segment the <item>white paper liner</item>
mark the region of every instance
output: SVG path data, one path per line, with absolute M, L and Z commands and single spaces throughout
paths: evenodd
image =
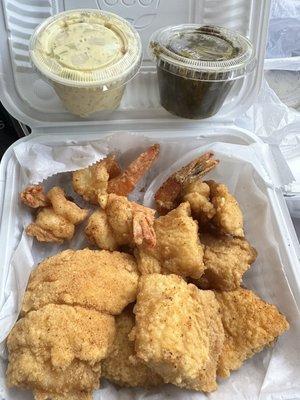
M 161 151 L 159 159 L 135 192 L 130 197 L 135 200 L 143 200 L 144 192 L 138 190 L 147 187 L 144 204 L 152 205 L 153 194 L 163 180 L 173 171 L 207 150 L 213 150 L 221 162 L 217 169 L 208 174 L 208 178 L 226 183 L 240 203 L 244 214 L 246 237 L 258 252 L 258 258 L 254 265 L 246 275 L 245 284 L 269 302 L 275 303 L 287 317 L 291 326 L 289 332 L 279 339 L 274 348 L 267 349 L 246 362 L 242 368 L 231 375 L 230 379 L 221 380 L 218 391 L 207 396 L 214 400 L 255 399 L 259 398 L 269 400 L 299 398 L 300 388 L 299 378 L 300 374 L 300 338 L 299 313 L 287 281 L 273 228 L 272 212 L 267 195 L 267 188 L 272 186 L 268 176 L 260 162 L 259 150 L 256 145 L 246 146 L 221 143 L 210 144 L 208 139 L 180 140 L 182 141 L 152 140 L 139 136 L 125 135 L 117 135 L 82 146 L 77 143 L 66 145 L 28 145 L 24 142 L 15 147 L 15 154 L 23 172 L 19 186 L 23 188 L 29 183 L 35 183 L 47 178 L 43 183 L 47 189 L 54 185 L 61 185 L 81 206 L 86 205 L 72 190 L 70 182 L 70 171 L 85 167 L 104 157 L 110 151 L 119 152 L 122 166 L 126 165 L 153 142 L 161 143 Z M 2 360 L 0 364 L 0 398 L 6 400 L 33 399 L 30 392 L 18 390 L 8 390 L 5 385 L 5 337 L 17 319 L 20 305 L 30 272 L 37 262 L 66 248 L 84 248 L 87 244 L 83 234 L 84 223 L 77 228 L 75 237 L 68 243 L 61 245 L 41 244 L 23 234 L 12 256 L 10 266 L 2 266 L 7 269 L 5 288 L 5 303 L 0 311 L 0 336 Z M 101 390 L 95 391 L 94 400 L 116 400 L 143 399 L 156 400 L 171 399 L 198 400 L 206 398 L 205 394 L 182 390 L 168 384 L 148 391 L 141 389 L 120 389 L 103 380 Z M 16 213 L 26 226 L 32 220 L 32 215 L 25 206 L 18 203 Z

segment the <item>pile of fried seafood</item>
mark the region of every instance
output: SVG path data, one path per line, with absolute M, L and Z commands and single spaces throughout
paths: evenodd
M 217 378 L 228 378 L 231 372 L 241 367 L 243 362 L 267 346 L 273 345 L 277 338 L 289 328 L 287 320 L 274 305 L 268 304 L 242 285 L 243 276 L 256 259 L 257 252 L 245 238 L 243 216 L 240 206 L 225 184 L 202 178 L 219 164 L 212 153 L 205 153 L 170 176 L 155 194 L 156 211 L 131 201 L 127 197 L 151 167 L 159 155 L 159 146 L 154 144 L 123 170 L 113 154 L 91 166 L 73 173 L 72 180 L 74 191 L 95 206 L 93 210 L 80 208 L 60 187 L 54 187 L 46 193 L 41 185 L 30 186 L 21 193 L 21 202 L 36 210 L 35 220 L 26 229 L 27 234 L 41 242 L 60 243 L 72 239 L 77 225 L 85 221 L 85 234 L 91 245 L 91 249 L 66 250 L 42 261 L 32 273 L 23 299 L 20 317 L 10 333 L 7 342 L 9 357 L 7 385 L 31 389 L 36 400 L 89 400 L 100 385 L 100 378 L 105 378 L 121 387 L 151 387 L 169 383 L 185 389 L 207 392 L 217 390 Z

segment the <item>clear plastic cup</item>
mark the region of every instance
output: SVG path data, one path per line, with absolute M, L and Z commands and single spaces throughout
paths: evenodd
M 127 83 L 136 75 L 141 65 L 142 53 L 141 40 L 136 30 L 124 19 L 114 14 L 98 10 L 78 9 L 61 13 L 47 19 L 36 29 L 31 38 L 30 45 L 30 57 L 35 67 L 53 86 L 57 94 L 65 106 L 71 113 L 85 117 L 94 112 L 104 110 L 114 110 L 119 106 Z
M 151 36 L 149 48 L 150 54 L 157 64 L 157 70 L 161 105 L 170 112 L 181 117 L 198 119 L 211 117 L 219 111 L 236 80 L 240 79 L 253 70 L 255 63 L 255 59 L 251 42 L 246 38 L 236 32 L 221 27 L 211 26 L 200 26 L 196 24 L 184 24 L 160 29 Z

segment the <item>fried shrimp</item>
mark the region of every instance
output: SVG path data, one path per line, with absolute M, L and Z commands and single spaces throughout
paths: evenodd
M 89 167 L 73 172 L 72 180 L 74 191 L 83 196 L 84 199 L 94 204 L 98 204 L 98 194 L 107 194 L 108 183 L 109 179 L 112 179 L 121 174 L 121 169 L 114 155 L 112 155 L 104 159 Z
M 220 162 L 213 158 L 213 153 L 207 152 L 180 169 L 181 170 L 177 171 L 168 178 L 158 190 L 155 195 L 155 199 L 158 211 L 162 214 L 164 214 L 178 206 L 180 196 L 184 186 L 185 185 L 191 182 L 198 180 L 206 174 L 216 166 Z
M 83 221 L 88 216 L 88 210 L 82 209 L 73 202 L 67 199 L 64 190 L 59 187 L 54 187 L 45 195 L 41 186 L 37 191 L 30 190 L 26 189 L 23 193 L 27 193 L 26 198 L 26 204 L 32 204 L 35 208 L 36 204 L 40 204 L 40 209 L 37 214 L 35 221 L 27 226 L 26 231 L 27 235 L 35 237 L 39 242 L 46 242 L 63 243 L 63 241 L 72 239 L 75 231 L 75 226 Z M 37 197 L 32 198 L 28 197 L 28 193 L 33 193 L 37 193 Z M 47 204 L 47 206 L 42 206 L 42 204 Z
M 32 208 L 35 208 L 44 207 L 50 204 L 42 186 L 40 185 L 32 185 L 30 186 L 29 186 L 23 191 L 20 194 L 21 201 L 26 205 Z
M 158 156 L 159 152 L 159 145 L 155 144 L 143 153 L 138 156 L 127 168 L 126 170 L 122 171 L 114 156 L 110 156 L 87 168 L 76 171 L 73 174 L 72 180 L 74 189 L 78 194 L 82 195 L 85 200 L 98 205 L 98 196 L 110 193 L 116 194 L 122 196 L 126 196 L 133 191 L 136 185 L 149 169 Z
M 210 189 L 208 185 L 200 180 L 196 180 L 196 181 L 185 184 L 183 187 L 181 199 L 185 202 L 186 200 L 190 204 L 193 217 L 198 220 L 201 226 L 210 222 L 215 215 L 216 211 L 214 207 L 210 200 Z
M 126 245 L 140 245 L 145 242 L 151 247 L 155 246 L 156 242 L 156 238 L 153 226 L 155 211 L 151 209 L 130 201 L 126 197 L 113 194 L 99 196 L 99 201 L 102 209 L 92 214 L 86 227 L 85 232 L 89 240 L 100 248 L 108 250 L 116 250 L 119 246 Z
M 138 182 L 145 174 L 151 167 L 153 163 L 156 159 L 158 157 L 160 148 L 158 144 L 155 144 L 143 153 L 135 160 L 131 163 L 125 171 L 118 176 L 108 181 L 108 193 L 113 193 L 122 196 L 127 196 L 131 192 L 132 192 Z

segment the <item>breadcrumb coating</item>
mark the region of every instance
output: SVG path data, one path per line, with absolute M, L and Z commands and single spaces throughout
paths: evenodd
M 106 378 L 120 386 L 135 387 L 147 387 L 156 386 L 164 382 L 162 378 L 146 366 L 145 364 L 138 360 L 134 359 L 134 344 L 128 337 L 135 324 L 135 319 L 131 307 L 123 311 L 123 313 L 116 317 L 116 335 L 111 352 L 107 358 L 102 363 L 102 376 Z
M 224 334 L 219 312 L 219 306 L 212 291 L 201 291 L 193 285 L 187 284 L 180 276 L 172 275 L 151 274 L 140 277 L 139 288 L 137 300 L 134 310 L 136 317 L 136 325 L 131 335 L 131 339 L 135 340 L 136 357 L 146 363 L 149 367 L 162 376 L 166 383 L 172 383 L 180 387 L 208 392 L 217 389 L 216 372 L 218 358 L 223 346 Z
M 180 204 L 176 209 L 169 212 L 167 215 L 160 217 L 154 221 L 154 228 L 156 236 L 156 246 L 152 247 L 145 245 L 139 246 L 136 253 L 139 271 L 143 274 L 165 271 L 185 277 L 199 278 L 203 273 L 205 268 L 203 262 L 203 249 L 199 240 L 198 233 L 198 223 L 192 219 L 190 206 L 188 202 Z
M 8 336 L 7 344 L 9 355 L 9 362 L 7 372 L 7 381 L 9 386 L 15 386 L 33 389 L 36 394 L 36 399 L 43 399 L 41 392 L 48 396 L 55 394 L 62 396 L 71 393 L 78 395 L 78 399 L 87 398 L 79 396 L 79 392 L 83 392 L 84 396 L 93 390 L 99 387 L 99 381 L 101 369 L 100 364 L 101 360 L 107 356 L 111 348 L 115 333 L 115 324 L 113 316 L 102 314 L 94 310 L 88 310 L 81 307 L 76 307 L 50 304 L 37 311 L 32 311 L 18 321 Z
M 234 238 L 230 236 L 222 235 L 213 235 L 209 233 L 201 233 L 200 237 L 201 243 L 205 246 L 204 255 L 204 264 L 206 268 L 204 273 L 200 279 L 194 282 L 197 286 L 203 289 L 212 289 L 228 291 L 229 290 L 234 290 L 241 286 L 243 276 L 246 271 L 250 268 L 251 264 L 255 261 L 257 254 L 256 250 L 243 238 Z
M 41 262 L 38 266 L 32 273 L 24 297 L 21 311 L 23 315 L 31 310 L 36 310 L 48 304 L 60 304 L 79 305 L 88 308 L 115 315 L 121 313 L 125 307 L 136 299 L 138 280 L 138 273 L 136 264 L 133 257 L 124 253 L 83 249 L 85 250 L 67 250 L 60 253 Z
M 218 375 L 222 377 L 228 377 L 231 371 L 240 368 L 245 360 L 251 357 L 256 353 L 261 351 L 264 347 L 272 344 L 277 337 L 289 329 L 289 325 L 286 319 L 278 310 L 275 306 L 267 303 L 261 299 L 252 291 L 241 288 L 237 290 L 229 292 L 216 292 L 216 297 L 220 307 L 222 321 L 225 333 L 225 339 L 223 349 L 219 359 L 218 370 Z

